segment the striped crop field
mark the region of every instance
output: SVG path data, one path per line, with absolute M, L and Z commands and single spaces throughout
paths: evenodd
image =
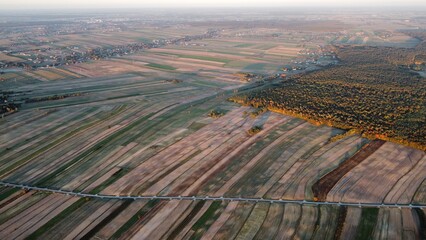
M 23 103 L 18 111 L 0 119 L 0 239 L 290 239 L 424 239 L 426 194 L 426 152 L 385 141 L 364 138 L 357 134 L 348 134 L 343 130 L 323 125 L 319 126 L 298 118 L 241 105 L 226 100 L 235 93 L 263 87 L 254 83 L 243 83 L 235 74 L 243 70 L 266 73 L 279 66 L 275 60 L 288 61 L 302 49 L 297 44 L 235 39 L 224 38 L 205 40 L 206 47 L 172 46 L 147 50 L 142 53 L 51 69 L 5 74 L 4 78 L 17 79 L 2 85 L 5 91 L 11 91 L 10 98 Z M 259 53 L 266 56 L 259 62 Z M 31 82 L 28 74 L 36 78 Z

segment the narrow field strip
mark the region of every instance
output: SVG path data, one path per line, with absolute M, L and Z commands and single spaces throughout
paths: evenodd
M 335 169 L 327 174 L 314 184 L 313 183 L 312 189 L 315 197 L 316 197 L 320 200 L 325 200 L 328 193 L 341 178 L 352 169 L 372 154 L 380 148 L 385 142 L 381 140 L 376 140 L 366 145 L 362 148 L 354 155 L 350 158 L 341 164 Z

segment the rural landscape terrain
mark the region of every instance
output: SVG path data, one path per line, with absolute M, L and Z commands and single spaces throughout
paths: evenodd
M 233 10 L 208 11 L 170 10 L 147 11 L 125 10 L 58 14 L 54 12 L 0 13 L 0 239 L 322 239 L 426 239 L 426 11 L 339 11 Z

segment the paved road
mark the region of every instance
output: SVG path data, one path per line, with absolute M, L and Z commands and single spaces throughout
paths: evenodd
M 323 205 L 345 206 L 362 207 L 368 207 L 391 208 L 426 208 L 426 205 L 412 204 L 373 203 L 333 202 L 321 202 L 302 200 L 267 199 L 261 198 L 228 197 L 198 196 L 132 196 L 110 195 L 94 194 L 79 192 L 75 192 L 57 189 L 52 189 L 40 187 L 23 185 L 24 184 L 17 184 L 0 181 L 0 185 L 3 186 L 32 190 L 70 195 L 72 196 L 94 198 L 105 199 L 128 200 L 156 200 L 154 199 L 163 200 L 191 200 L 220 201 L 233 201 L 252 202 L 256 203 L 260 202 L 271 203 L 278 203 L 282 204 L 289 203 L 307 205 L 314 205 L 318 206 Z

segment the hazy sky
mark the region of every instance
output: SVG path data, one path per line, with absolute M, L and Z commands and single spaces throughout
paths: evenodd
M 0 9 L 23 8 L 21 9 L 42 8 L 91 8 L 132 7 L 148 8 L 151 7 L 185 7 L 261 7 L 281 7 L 290 6 L 294 7 L 299 6 L 335 6 L 339 7 L 362 6 L 381 6 L 385 7 L 392 6 L 404 6 L 408 7 L 417 6 L 421 6 L 426 7 L 426 0 L 0 0 Z

